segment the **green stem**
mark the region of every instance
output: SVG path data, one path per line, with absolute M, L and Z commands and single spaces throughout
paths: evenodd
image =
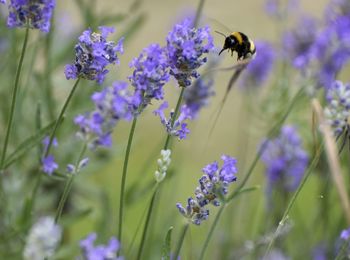
M 16 103 L 18 93 L 20 76 L 21 74 L 23 63 L 24 58 L 27 46 L 29 35 L 29 27 L 26 28 L 25 36 L 22 48 L 19 64 L 17 68 L 13 92 L 9 119 L 6 132 L 6 135 L 2 152 L 0 164 L 0 170 L 4 169 L 3 168 L 4 163 L 6 155 L 9 139 L 10 134 L 12 126 L 14 114 Z
M 172 259 L 178 259 L 178 257 L 180 253 L 184 239 L 186 235 L 187 231 L 189 227 L 189 223 L 186 223 L 183 228 L 181 235 L 177 244 L 177 245 L 174 256 L 176 256 Z
M 284 225 L 292 208 L 293 207 L 298 196 L 300 192 L 304 186 L 310 175 L 312 171 L 316 166 L 318 162 L 323 149 L 323 145 L 317 150 L 312 162 L 308 168 L 304 176 L 304 177 L 298 187 L 290 201 L 276 230 L 269 244 L 265 253 L 264 260 L 270 251 L 278 235 L 280 230 Z
M 176 118 L 180 109 L 181 104 L 183 97 L 185 89 L 185 87 L 181 87 L 181 91 L 177 102 L 173 116 L 171 119 L 171 127 L 173 127 L 176 120 Z M 170 134 L 168 134 L 166 140 L 163 150 L 167 150 L 170 144 L 170 140 L 172 135 Z
M 55 223 L 57 224 L 60 219 L 65 204 L 68 198 L 68 196 L 72 187 L 73 182 L 77 173 L 79 163 L 82 159 L 85 153 L 87 148 L 87 144 L 85 142 L 83 146 L 83 147 L 75 164 L 75 172 L 71 173 L 68 178 L 65 184 L 64 190 L 60 200 L 59 203 L 56 213 L 55 218 Z
M 119 218 L 118 227 L 118 237 L 120 244 L 122 240 L 122 230 L 123 218 L 124 204 L 125 188 L 126 178 L 128 166 L 129 159 L 132 142 L 136 126 L 137 121 L 137 117 L 135 116 L 133 120 L 128 139 L 128 141 L 124 160 L 122 176 L 120 194 Z
M 205 252 L 208 246 L 213 233 L 216 227 L 223 212 L 226 205 L 226 203 L 223 203 L 218 212 L 210 229 L 208 236 L 207 236 L 203 247 L 202 248 L 201 253 L 199 259 L 202 260 L 204 257 Z
M 158 182 L 155 187 L 155 189 L 150 202 L 148 210 L 145 224 L 142 235 L 141 241 L 138 252 L 137 256 L 137 260 L 140 260 L 142 255 L 142 250 L 143 252 L 144 245 L 146 238 L 149 225 L 151 218 L 152 213 L 155 201 L 156 196 L 159 189 L 159 187 Z
M 58 127 L 60 124 L 66 110 L 77 88 L 80 80 L 80 78 L 78 78 L 75 83 L 66 100 L 56 121 L 52 133 L 51 132 L 49 143 L 45 153 L 44 157 L 47 157 L 50 151 L 50 149 L 52 145 L 53 140 L 56 134 Z
M 196 26 L 197 28 L 199 21 L 200 17 L 202 12 L 205 1 L 206 0 L 200 0 L 200 2 L 197 9 L 195 19 L 193 24 L 195 28 Z

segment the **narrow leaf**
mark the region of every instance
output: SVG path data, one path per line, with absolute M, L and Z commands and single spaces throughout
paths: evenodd
M 170 260 L 171 246 L 171 236 L 173 228 L 172 225 L 168 230 L 167 234 L 166 235 L 162 248 L 162 255 L 161 259 L 164 260 Z

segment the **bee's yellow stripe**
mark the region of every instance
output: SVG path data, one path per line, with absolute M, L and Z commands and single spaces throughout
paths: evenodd
M 231 35 L 235 37 L 240 45 L 241 44 L 243 43 L 243 39 L 241 34 L 238 32 L 233 32 Z

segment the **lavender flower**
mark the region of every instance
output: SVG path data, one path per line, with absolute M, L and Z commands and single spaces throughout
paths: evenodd
M 167 149 L 168 150 L 161 150 L 161 157 L 157 160 L 158 168 L 155 172 L 155 178 L 158 183 L 163 181 L 166 176 L 167 172 L 168 169 L 171 162 L 171 150 Z
M 248 88 L 250 87 L 257 87 L 263 84 L 267 79 L 273 67 L 274 62 L 275 58 L 275 51 L 271 45 L 267 42 L 261 41 L 256 41 L 256 47 L 258 54 L 255 58 L 251 60 L 247 67 L 242 76 L 241 85 Z
M 32 260 L 47 259 L 53 256 L 56 249 L 61 238 L 62 232 L 62 228 L 55 223 L 54 218 L 50 217 L 42 217 L 33 225 L 29 232 L 23 254 L 24 260 Z
M 348 240 L 350 237 L 350 228 L 343 230 L 342 231 L 340 235 L 340 238 L 344 240 Z
M 107 87 L 100 92 L 97 92 L 92 95 L 92 99 L 95 105 L 95 109 L 91 112 L 80 115 L 77 116 L 74 121 L 80 128 L 78 135 L 93 148 L 100 146 L 110 147 L 112 143 L 111 133 L 117 122 L 122 119 L 129 120 L 132 118 L 132 109 L 133 97 L 127 90 L 127 83 L 123 82 L 115 82 L 111 87 Z
M 279 0 L 266 0 L 264 5 L 265 11 L 267 14 L 278 19 L 282 19 L 286 17 L 283 16 L 284 11 L 283 13 L 282 7 L 281 5 L 283 1 Z M 290 13 L 292 11 L 298 8 L 298 0 L 290 0 L 288 1 L 287 2 L 287 8 L 286 12 Z
M 170 112 L 170 117 L 168 120 L 165 116 L 164 111 L 168 106 L 168 102 L 165 101 L 160 105 L 158 109 L 153 112 L 154 114 L 159 116 L 162 124 L 165 126 L 166 130 L 170 135 L 178 137 L 181 141 L 181 139 L 185 139 L 187 135 L 190 131 L 187 127 L 187 123 L 184 122 L 184 121 L 192 119 L 192 114 L 190 109 L 185 105 L 181 106 L 180 113 L 180 114 L 177 119 L 173 119 L 174 111 Z M 173 124 L 172 123 L 173 120 L 175 120 Z
M 196 118 L 201 108 L 207 105 L 208 105 L 208 99 L 215 94 L 214 90 L 212 89 L 214 81 L 210 78 L 206 78 L 200 77 L 190 86 L 185 90 L 184 97 L 184 102 L 191 112 L 192 118 Z
M 332 128 L 335 136 L 340 135 L 348 125 L 348 118 L 350 115 L 350 84 L 344 84 L 339 81 L 335 81 L 332 85 L 327 91 L 326 98 L 328 103 L 324 111 L 326 119 L 328 123 Z
M 2 4 L 6 4 L 6 0 L 0 0 L 1 5 Z
M 134 67 L 133 75 L 129 77 L 132 85 L 135 89 L 135 95 L 137 95 L 140 102 L 140 104 L 136 104 L 142 108 L 144 108 L 150 103 L 153 98 L 158 100 L 163 99 L 163 87 L 165 83 L 169 80 L 168 66 L 166 57 L 165 50 L 156 44 L 151 44 L 150 46 L 144 49 L 141 53 L 138 58 L 134 58 L 130 64 L 130 67 Z
M 308 163 L 308 156 L 302 147 L 302 141 L 295 127 L 291 126 L 284 126 L 281 130 L 280 135 L 271 140 L 264 140 L 267 142 L 266 147 L 262 155 L 262 160 L 265 164 L 266 168 L 267 182 L 267 191 L 270 196 L 273 188 L 280 188 L 281 190 L 292 191 L 296 189 L 301 180 Z
M 180 86 L 185 87 L 191 85 L 191 78 L 198 78 L 199 76 L 197 69 L 207 61 L 206 57 L 202 58 L 202 55 L 213 49 L 213 39 L 210 33 L 209 27 L 199 28 L 193 28 L 192 19 L 186 19 L 181 23 L 175 25 L 173 29 L 169 33 L 167 37 L 167 45 L 168 61 L 171 69 L 169 74 L 173 75 L 178 82 Z
M 44 172 L 49 175 L 53 175 L 52 174 L 56 169 L 58 169 L 58 164 L 56 163 L 53 155 L 49 154 L 41 159 L 42 167 L 43 172 Z M 45 154 L 48 146 L 49 144 L 50 138 L 51 137 L 47 136 L 43 139 L 42 143 L 44 147 L 43 150 L 43 154 Z M 55 147 L 59 146 L 56 138 L 54 138 L 52 142 L 52 146 Z
M 284 53 L 288 55 L 287 59 L 291 59 L 294 67 L 301 70 L 305 69 L 311 61 L 311 53 L 312 47 L 316 39 L 317 33 L 316 21 L 313 18 L 304 16 L 301 19 L 299 23 L 295 28 L 295 29 L 286 33 L 283 38 Z
M 92 233 L 85 238 L 85 239 L 80 241 L 80 245 L 82 252 L 82 259 L 87 260 L 103 260 L 110 259 L 121 260 L 124 258 L 122 257 L 117 257 L 117 251 L 119 250 L 120 246 L 119 241 L 114 237 L 112 237 L 107 245 L 102 245 L 94 246 L 94 243 L 97 237 L 96 233 Z
M 107 41 L 106 39 L 109 34 L 114 32 L 114 28 L 109 27 L 99 26 L 100 33 L 93 32 L 89 29 L 83 32 L 79 39 L 79 43 L 75 47 L 76 54 L 75 63 L 66 65 L 65 74 L 67 79 L 75 79 L 79 77 L 91 80 L 96 80 L 97 84 L 102 84 L 108 71 L 105 67 L 110 64 L 116 64 L 120 63 L 116 52 L 123 53 L 122 39 L 121 38 L 117 44 L 111 41 Z
M 176 204 L 176 205 L 180 213 L 185 217 L 194 224 L 200 225 L 202 221 L 207 219 L 209 215 L 209 210 L 205 207 L 210 204 L 216 206 L 220 206 L 220 200 L 224 200 L 224 196 L 227 194 L 228 190 L 229 184 L 237 180 L 235 174 L 237 173 L 236 162 L 235 158 L 225 155 L 224 155 L 220 158 L 224 161 L 220 170 L 217 162 L 214 162 L 205 166 L 202 170 L 204 174 L 202 176 L 199 180 L 199 186 L 195 190 L 195 198 L 190 197 L 187 202 L 187 206 L 183 207 L 180 202 Z
M 40 31 L 44 32 L 48 32 L 50 28 L 50 22 L 53 10 L 55 6 L 55 0 L 10 0 L 9 7 L 9 14 L 7 24 L 10 28 L 20 27 L 24 27 L 29 26 L 30 28 L 42 30 Z M 6 3 L 3 0 L 2 3 Z

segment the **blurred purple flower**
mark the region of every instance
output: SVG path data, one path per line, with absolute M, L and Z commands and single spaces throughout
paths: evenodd
M 324 111 L 325 116 L 328 123 L 332 127 L 335 136 L 339 136 L 344 130 L 348 124 L 348 119 L 350 115 L 350 84 L 344 84 L 339 81 L 335 81 L 330 88 L 327 89 L 326 95 L 327 105 Z
M 58 170 L 58 164 L 56 163 L 53 155 L 49 155 L 46 157 L 42 158 L 41 163 L 42 161 L 42 169 L 46 174 L 51 175 L 57 168 Z
M 137 106 L 143 109 L 149 104 L 153 98 L 158 100 L 163 99 L 164 94 L 163 89 L 164 84 L 169 80 L 169 76 L 167 60 L 165 50 L 157 44 L 151 44 L 150 46 L 144 49 L 141 53 L 138 58 L 134 58 L 130 64 L 130 67 L 134 67 L 133 75 L 129 77 L 130 82 L 135 89 L 135 95 L 137 95 L 140 102 Z
M 288 56 L 285 58 L 291 59 L 294 67 L 298 69 L 303 70 L 308 66 L 311 59 L 311 50 L 314 43 L 316 39 L 317 33 L 317 27 L 316 22 L 312 17 L 303 16 L 300 20 L 297 26 L 292 30 L 285 33 L 283 37 L 283 45 L 284 53 Z
M 112 237 L 107 245 L 102 245 L 94 246 L 94 243 L 97 237 L 96 233 L 91 233 L 84 239 L 80 241 L 80 247 L 82 251 L 83 259 L 90 260 L 101 260 L 110 259 L 121 260 L 124 258 L 122 257 L 117 257 L 117 251 L 119 250 L 120 246 L 119 241 L 114 237 Z
M 176 24 L 167 36 L 167 47 L 168 61 L 171 69 L 169 74 L 173 75 L 178 82 L 180 86 L 185 87 L 191 85 L 191 78 L 198 78 L 199 76 L 197 69 L 207 61 L 206 57 L 202 57 L 203 54 L 207 53 L 214 48 L 212 35 L 211 37 L 209 27 L 199 28 L 197 29 L 193 27 L 193 19 L 185 19 L 182 23 Z
M 95 105 L 95 109 L 91 112 L 80 115 L 77 116 L 74 121 L 80 128 L 78 135 L 89 144 L 90 148 L 95 148 L 99 146 L 111 147 L 112 143 L 111 133 L 119 120 L 129 120 L 132 118 L 133 104 L 132 106 L 133 98 L 127 89 L 128 85 L 126 82 L 114 82 L 112 86 L 104 88 L 101 92 L 94 93 L 91 98 Z
M 236 162 L 237 162 L 235 158 L 226 155 L 222 155 L 223 164 L 220 170 L 219 167 L 218 162 L 214 162 L 205 166 L 202 170 L 204 174 L 202 176 L 199 180 L 199 186 L 195 190 L 195 198 L 190 197 L 187 202 L 187 206 L 183 207 L 181 203 L 177 203 L 176 206 L 181 214 L 185 217 L 189 219 L 193 224 L 200 225 L 202 221 L 207 219 L 209 215 L 209 210 L 205 207 L 210 204 L 216 206 L 220 206 L 220 200 L 226 195 L 228 191 L 227 189 L 230 183 L 236 181 L 236 177 L 235 174 L 237 173 Z
M 0 0 L 1 5 L 2 4 L 6 4 L 6 0 Z
M 67 79 L 75 79 L 79 77 L 91 80 L 95 80 L 98 84 L 102 84 L 108 71 L 105 67 L 110 64 L 119 64 L 117 53 L 123 53 L 123 44 L 122 46 L 123 39 L 120 39 L 117 44 L 111 41 L 107 41 L 106 39 L 109 34 L 115 32 L 112 27 L 99 26 L 100 33 L 93 32 L 89 29 L 83 32 L 79 39 L 79 43 L 75 47 L 76 56 L 75 63 L 66 65 L 65 74 Z
M 342 231 L 340 235 L 340 238 L 344 240 L 348 240 L 350 237 L 350 228 L 343 230 Z
M 24 27 L 28 26 L 33 29 L 38 29 L 44 32 L 49 32 L 50 28 L 50 22 L 54 7 L 55 7 L 55 0 L 35 0 L 37 1 L 29 0 L 10 0 L 9 7 L 9 14 L 7 22 L 8 27 L 12 28 L 19 27 Z M 2 3 L 6 3 L 3 0 Z
M 285 3 L 285 1 L 277 0 L 265 0 L 265 4 L 264 6 L 265 12 L 269 15 L 278 19 L 284 18 L 282 14 L 283 12 L 282 8 L 284 7 L 280 6 Z M 287 3 L 287 7 L 286 5 L 287 10 L 285 10 L 289 13 L 294 10 L 297 9 L 299 2 L 299 0 L 288 0 Z
M 176 119 L 172 119 L 174 114 L 174 111 L 170 112 L 170 117 L 168 120 L 165 116 L 164 111 L 168 106 L 168 102 L 165 101 L 160 105 L 158 109 L 153 112 L 156 115 L 160 117 L 161 122 L 165 127 L 168 134 L 178 137 L 181 141 L 181 139 L 185 139 L 187 135 L 190 131 L 187 127 L 187 123 L 183 122 L 192 119 L 192 115 L 191 111 L 186 105 L 182 105 L 180 109 L 180 113 L 178 117 Z M 173 124 L 172 123 L 173 120 L 175 120 Z
M 242 76 L 241 85 L 243 88 L 257 87 L 263 84 L 267 79 L 273 67 L 274 61 L 276 56 L 275 51 L 270 43 L 262 41 L 257 41 L 256 44 L 257 54 L 254 59 L 251 60 L 247 67 Z
M 308 163 L 308 156 L 302 146 L 302 141 L 295 127 L 291 126 L 284 126 L 281 130 L 280 134 L 274 139 L 264 141 L 266 146 L 261 158 L 266 167 L 267 185 L 267 192 L 269 196 L 274 188 L 284 191 L 292 191 L 296 189 L 302 178 Z

